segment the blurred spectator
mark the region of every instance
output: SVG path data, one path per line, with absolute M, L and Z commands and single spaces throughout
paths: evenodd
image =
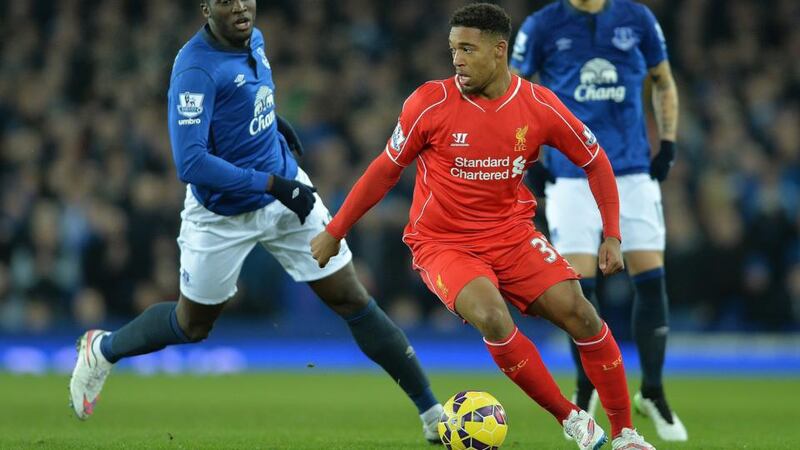
M 42 330 L 65 318 L 87 327 L 115 316 L 129 316 L 157 301 L 176 298 L 178 282 L 177 226 L 185 191 L 174 173 L 166 126 L 165 95 L 175 52 L 204 23 L 196 1 L 110 0 L 96 4 L 79 0 L 0 3 L 0 26 L 11 38 L 0 44 L 0 328 Z M 663 188 L 668 234 L 668 280 L 677 326 L 703 329 L 796 330 L 800 321 L 800 56 L 800 3 L 793 0 L 646 0 L 665 29 L 681 96 L 680 152 L 678 163 Z M 276 82 L 279 111 L 295 124 L 308 149 L 304 163 L 331 209 L 338 208 L 357 176 L 383 147 L 405 97 L 424 80 L 451 76 L 446 36 L 448 15 L 462 1 L 281 0 L 259 3 L 258 25 L 264 32 Z M 425 320 L 443 329 L 458 325 L 427 291 L 410 268 L 409 253 L 399 239 L 407 214 L 414 169 L 409 169 L 396 189 L 349 236 L 361 274 L 378 298 L 408 327 Z M 258 277 L 259 271 L 278 271 L 275 264 L 255 255 L 243 272 L 241 298 L 230 313 L 279 314 L 284 300 L 281 288 L 266 288 L 258 283 L 281 283 L 285 276 Z M 547 1 L 501 0 L 517 24 Z

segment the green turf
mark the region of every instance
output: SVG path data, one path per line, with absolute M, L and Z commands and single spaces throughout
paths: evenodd
M 119 373 L 111 376 L 92 420 L 79 422 L 67 407 L 67 379 L 63 376 L 22 376 L 0 375 L 0 448 L 70 448 L 255 449 L 432 449 L 422 441 L 417 413 L 386 376 L 376 373 L 352 374 L 311 372 L 300 374 L 253 374 L 230 376 L 168 376 L 142 377 Z M 794 426 L 800 383 L 797 379 L 721 378 L 670 379 L 670 400 L 689 429 L 689 444 L 664 444 L 656 439 L 650 422 L 635 417 L 636 427 L 660 449 L 794 449 L 800 447 L 800 427 Z M 511 422 L 505 449 L 576 449 L 564 440 L 556 423 L 499 374 L 463 375 L 433 375 L 435 390 L 442 399 L 465 388 L 491 391 L 504 404 Z

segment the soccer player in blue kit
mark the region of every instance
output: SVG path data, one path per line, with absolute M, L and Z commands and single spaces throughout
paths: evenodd
M 302 148 L 289 124 L 276 115 L 272 74 L 261 31 L 254 28 L 256 0 L 203 0 L 200 7 L 208 23 L 177 53 L 168 92 L 168 121 L 174 159 L 180 179 L 188 184 L 178 242 L 181 251 L 180 300 L 155 304 L 117 331 L 89 330 L 78 340 L 78 358 L 70 384 L 70 401 L 79 419 L 90 417 L 105 380 L 113 364 L 123 358 L 158 351 L 167 346 L 204 341 L 227 301 L 236 293 L 236 282 L 246 255 L 259 243 L 267 249 L 296 281 L 307 282 L 317 295 L 346 321 L 360 349 L 395 379 L 419 410 L 425 439 L 438 443 L 437 423 L 443 409 L 430 390 L 428 381 L 405 335 L 383 312 L 358 281 L 351 261 L 352 256 L 346 244 L 326 268 L 320 268 L 311 255 L 309 241 L 325 227 L 330 215 L 291 152 Z
M 662 375 L 668 329 L 668 309 L 663 260 L 665 232 L 659 183 L 665 179 L 674 160 L 678 115 L 678 96 L 668 60 L 664 36 L 652 12 L 645 6 L 630 0 L 557 0 L 526 18 L 517 35 L 511 59 L 512 70 L 526 78 L 538 73 L 541 84 L 551 89 L 576 116 L 591 128 L 608 155 L 616 176 L 620 195 L 620 217 L 623 252 L 635 290 L 632 325 L 642 368 L 641 391 L 634 396 L 634 405 L 639 412 L 652 419 L 661 438 L 668 441 L 686 441 L 687 432 L 677 415 L 669 407 L 663 390 Z M 553 245 L 583 277 L 580 281 L 585 297 L 591 300 L 595 285 L 602 223 L 583 171 L 557 151 L 548 151 L 545 158 L 546 168 L 540 164 L 531 171 L 535 185 L 546 179 L 546 215 Z M 660 139 L 660 149 L 651 161 L 642 100 L 643 83 L 648 75 L 653 83 L 652 101 Z M 575 404 L 593 414 L 597 403 L 596 391 L 584 373 L 573 344 L 578 375 Z

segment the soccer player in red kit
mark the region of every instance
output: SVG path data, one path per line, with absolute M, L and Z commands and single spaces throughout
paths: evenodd
M 597 449 L 608 440 L 605 433 L 590 416 L 565 398 L 544 365 L 534 344 L 514 325 L 506 300 L 525 314 L 544 317 L 569 333 L 578 345 L 585 370 L 595 386 L 612 425 L 613 449 L 654 449 L 632 428 L 630 403 L 621 354 L 612 333 L 580 291 L 577 274 L 532 224 L 537 201 L 523 182 L 525 170 L 537 160 L 541 144 L 561 149 L 572 162 L 585 170 L 603 220 L 604 239 L 599 252 L 599 268 L 607 275 L 623 269 L 620 245 L 618 192 L 610 163 L 591 131 L 570 113 L 551 91 L 511 74 L 507 64 L 510 19 L 500 6 L 477 2 L 457 10 L 451 19 L 450 44 L 456 75 L 446 80 L 426 82 L 405 101 L 397 126 L 384 149 L 357 182 L 334 219 L 311 242 L 312 254 L 322 267 L 338 253 L 339 243 L 350 228 L 396 184 L 404 167 L 417 160 L 417 175 L 409 222 L 402 239 L 412 251 L 414 267 L 427 285 L 448 308 L 479 330 L 492 357 L 503 373 L 559 421 L 581 449 Z

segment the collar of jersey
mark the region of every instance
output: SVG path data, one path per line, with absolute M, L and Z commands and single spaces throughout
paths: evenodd
M 517 90 L 518 86 L 521 81 L 518 76 L 512 74 L 509 86 L 505 92 L 500 97 L 493 99 L 488 99 L 473 95 L 468 95 L 463 92 L 458 81 L 458 77 L 454 75 L 454 81 L 456 86 L 463 98 L 479 107 L 481 109 L 485 111 L 495 111 L 509 99 Z
M 238 53 L 249 54 L 252 50 L 250 46 L 252 43 L 252 34 L 249 44 L 247 48 L 242 48 L 232 47 L 224 44 L 218 41 L 209 30 L 209 25 L 207 24 L 201 29 L 201 34 L 204 40 L 213 48 L 220 51 L 231 53 Z
M 562 0 L 562 2 L 569 13 L 584 15 L 590 15 L 601 14 L 609 10 L 614 0 L 606 0 L 602 9 L 595 13 L 589 13 L 578 9 L 571 4 L 569 0 Z

